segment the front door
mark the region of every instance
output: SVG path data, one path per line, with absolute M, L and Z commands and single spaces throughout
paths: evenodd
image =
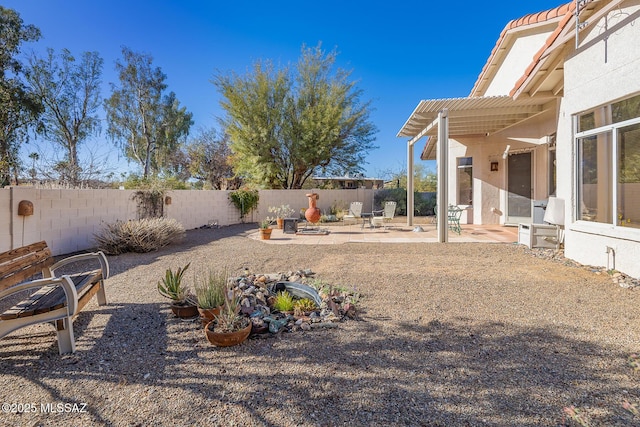
M 532 159 L 531 152 L 527 152 L 508 156 L 507 169 L 507 205 L 506 224 L 517 224 L 523 222 L 530 223 L 532 219 L 531 205 L 532 189 Z

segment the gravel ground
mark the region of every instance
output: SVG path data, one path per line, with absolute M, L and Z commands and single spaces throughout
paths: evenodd
M 109 258 L 112 274 L 106 285 L 109 304 L 99 308 L 94 299 L 75 319 L 77 353 L 59 357 L 53 328 L 44 324 L 17 331 L 0 341 L 0 401 L 26 412 L 0 414 L 0 426 L 185 426 L 202 425 L 329 426 L 339 425 L 492 426 L 547 426 L 580 425 L 577 416 L 590 426 L 640 425 L 640 417 L 623 408 L 624 401 L 640 406 L 639 372 L 634 370 L 634 355 L 640 351 L 640 288 L 624 288 L 613 284 L 609 275 L 535 256 L 523 246 L 511 244 L 355 244 L 310 246 L 265 244 L 246 237 L 255 227 L 243 225 L 188 231 L 186 241 L 149 254 L 126 254 Z M 322 281 L 358 288 L 363 294 L 359 319 L 342 322 L 337 329 L 290 333 L 267 339 L 252 339 L 237 347 L 215 348 L 208 343 L 198 321 L 180 321 L 171 314 L 168 303 L 157 293 L 156 284 L 166 268 L 176 268 L 192 261 L 192 268 L 229 265 L 240 274 L 244 267 L 258 274 L 311 268 Z M 578 415 L 571 418 L 563 410 L 575 406 Z

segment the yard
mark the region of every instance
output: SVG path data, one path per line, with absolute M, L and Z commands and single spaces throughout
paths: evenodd
M 214 229 L 190 230 L 184 242 L 149 254 L 127 254 L 109 257 L 111 277 L 105 284 L 109 304 L 99 308 L 94 299 L 75 319 L 77 352 L 72 355 L 59 356 L 53 328 L 46 324 L 22 329 L 0 340 L 0 402 L 35 406 L 25 413 L 3 413 L 1 425 L 166 426 L 218 425 L 323 426 L 327 425 L 532 426 L 580 425 L 581 420 L 592 426 L 640 425 L 640 419 L 626 403 L 640 406 L 639 360 L 634 355 L 640 353 L 640 288 L 627 289 L 614 285 L 608 275 L 535 257 L 521 245 L 489 243 L 352 243 L 329 245 L 274 245 L 248 238 L 256 226 L 240 225 Z M 199 321 L 180 321 L 171 314 L 167 302 L 157 293 L 156 284 L 166 269 L 182 266 L 191 261 L 192 268 L 229 265 L 235 272 L 271 273 L 310 268 L 320 280 L 344 286 L 356 286 L 363 295 L 358 320 L 349 320 L 332 329 L 290 333 L 266 339 L 250 339 L 238 347 L 216 348 L 207 343 Z

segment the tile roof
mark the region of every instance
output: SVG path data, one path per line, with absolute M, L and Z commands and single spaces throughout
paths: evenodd
M 525 25 L 528 25 L 546 21 L 557 17 L 566 15 L 567 12 L 573 11 L 576 3 L 572 2 L 565 4 L 549 10 L 527 15 L 518 19 L 515 19 L 509 22 L 503 31 L 503 33 L 511 29 Z
M 564 9 L 563 16 L 555 30 L 550 34 L 544 44 L 534 56 L 532 63 L 527 68 L 523 76 L 515 84 L 509 95 L 514 96 L 518 90 L 531 74 L 543 55 L 547 49 L 551 47 L 552 45 L 564 30 L 567 25 L 573 18 L 576 5 L 575 1 L 556 8 L 559 11 Z

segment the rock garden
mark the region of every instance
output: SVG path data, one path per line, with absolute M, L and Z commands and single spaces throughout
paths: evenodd
M 189 264 L 174 271 L 168 269 L 158 285 L 159 292 L 172 300 L 171 308 L 176 316 L 187 319 L 195 319 L 198 312 L 208 340 L 215 346 L 229 346 L 239 344 L 249 337 L 258 338 L 270 338 L 284 333 L 336 328 L 340 322 L 350 319 L 357 319 L 357 306 L 361 296 L 357 289 L 329 284 L 315 278 L 315 273 L 309 269 L 265 274 L 254 274 L 245 269 L 243 274 L 237 277 L 229 276 L 226 271 L 210 271 L 205 274 L 194 275 L 195 293 L 182 281 Z M 185 306 L 193 306 L 193 311 L 184 310 Z

